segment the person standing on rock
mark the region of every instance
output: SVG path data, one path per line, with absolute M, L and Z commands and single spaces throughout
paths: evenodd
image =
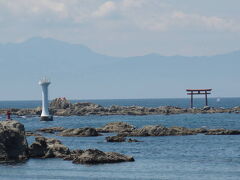
M 7 120 L 11 120 L 11 112 L 9 110 L 6 112 Z

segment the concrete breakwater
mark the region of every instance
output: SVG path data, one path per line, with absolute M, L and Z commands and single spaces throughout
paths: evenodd
M 50 104 L 50 114 L 58 116 L 69 116 L 74 115 L 78 116 L 95 115 L 154 115 L 163 114 L 168 115 L 172 114 L 195 113 L 240 113 L 240 106 L 232 108 L 216 108 L 212 107 L 194 108 L 183 108 L 171 106 L 163 106 L 151 108 L 147 107 L 137 106 L 119 106 L 115 105 L 108 107 L 104 107 L 100 105 L 92 103 L 81 103 L 81 102 L 73 104 L 68 101 L 67 99 L 63 98 L 55 98 Z M 0 114 L 4 115 L 9 110 L 10 110 L 13 115 L 23 116 L 36 115 L 41 115 L 41 107 L 36 108 L 29 109 L 1 109 Z

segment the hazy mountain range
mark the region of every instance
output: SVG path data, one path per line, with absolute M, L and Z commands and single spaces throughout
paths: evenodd
M 112 57 L 99 54 L 82 45 L 72 44 L 52 39 L 36 38 L 32 38 L 25 42 L 19 43 L 0 44 L 0 78 L 1 82 L 0 95 L 0 99 L 4 100 L 11 99 L 40 99 L 41 97 L 38 81 L 41 77 L 46 76 L 50 78 L 52 82 L 50 86 L 50 98 L 62 96 L 73 99 L 104 98 L 149 98 L 172 97 L 185 97 L 185 88 L 214 88 L 213 96 L 221 96 L 240 97 L 240 73 L 239 69 L 240 65 L 240 51 L 214 56 L 193 57 L 175 56 L 168 57 L 155 54 L 149 54 L 144 56 L 123 58 L 119 57 Z

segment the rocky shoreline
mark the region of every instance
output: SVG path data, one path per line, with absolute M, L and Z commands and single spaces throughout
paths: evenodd
M 132 139 L 132 137 L 162 136 L 182 136 L 202 134 L 207 135 L 240 135 L 240 130 L 216 129 L 195 128 L 175 127 L 166 127 L 159 125 L 148 125 L 141 128 L 137 128 L 132 125 L 125 122 L 111 122 L 102 127 L 98 128 L 87 127 L 83 128 L 73 128 L 69 129 L 61 127 L 50 127 L 39 129 L 33 132 L 29 131 L 25 131 L 24 125 L 17 121 L 9 120 L 7 121 L 0 121 L 0 163 L 21 162 L 28 160 L 30 158 L 60 158 L 64 160 L 72 161 L 72 163 L 81 164 L 97 164 L 106 163 L 129 162 L 134 161 L 134 157 L 114 152 L 104 152 L 97 149 L 91 149 L 83 150 L 81 149 L 71 150 L 60 141 L 58 139 L 45 137 L 43 136 L 49 134 L 54 134 L 57 136 L 79 137 L 100 136 L 104 133 L 114 133 L 117 135 L 105 137 L 106 142 L 115 143 L 125 142 L 128 143 L 140 143 L 144 142 L 136 139 Z M 30 146 L 28 144 L 26 136 L 35 136 L 35 141 Z
M 76 128 L 66 129 L 62 127 L 52 127 L 44 128 L 36 130 L 36 132 L 31 132 L 34 134 L 39 132 L 44 133 L 54 133 L 58 136 L 67 136 L 76 137 L 74 136 L 82 137 L 97 136 L 101 136 L 100 132 L 101 133 L 115 133 L 118 135 L 114 136 L 110 136 L 106 137 L 107 142 L 124 142 L 126 141 L 126 137 L 136 137 L 159 136 L 182 136 L 202 134 L 207 135 L 240 135 L 240 130 L 218 129 L 195 128 L 177 127 L 179 126 L 173 127 L 166 127 L 159 125 L 148 125 L 141 128 L 137 128 L 132 125 L 125 122 L 111 122 L 100 128 L 85 127 L 87 128 Z M 137 143 L 137 140 L 132 139 L 132 141 L 136 141 Z
M 197 108 L 182 108 L 170 106 L 164 106 L 152 108 L 147 107 L 135 106 L 120 106 L 114 105 L 109 107 L 105 107 L 92 103 L 79 103 L 71 104 L 67 99 L 63 98 L 55 98 L 50 104 L 50 111 L 52 115 L 59 116 L 73 116 L 73 115 L 77 116 L 98 115 L 102 116 L 111 115 L 158 115 L 163 114 L 165 115 L 190 113 L 194 114 L 199 113 L 240 113 L 240 107 L 228 108 L 215 108 L 211 107 Z M 10 110 L 13 115 L 22 116 L 39 116 L 41 113 L 41 107 L 30 109 L 16 109 L 18 108 L 11 109 L 0 109 L 0 114 L 5 115 L 8 110 Z
M 29 147 L 26 137 L 25 133 L 24 125 L 18 122 L 19 121 L 0 121 L 0 163 L 8 163 L 23 162 L 31 158 L 61 158 L 65 160 L 70 160 L 74 163 L 79 164 L 95 164 L 108 163 L 129 162 L 134 161 L 133 157 L 114 152 L 104 152 L 97 149 L 77 150 L 71 150 L 63 144 L 58 140 L 54 138 L 47 138 L 39 135 L 35 137 L 35 141 Z

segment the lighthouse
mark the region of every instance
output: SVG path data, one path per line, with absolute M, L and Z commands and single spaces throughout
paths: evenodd
M 39 81 L 39 85 L 41 85 L 42 89 L 42 107 L 41 120 L 44 121 L 52 121 L 53 119 L 53 117 L 49 114 L 48 105 L 48 86 L 49 86 L 51 82 L 47 78 L 43 78 L 43 79 Z

